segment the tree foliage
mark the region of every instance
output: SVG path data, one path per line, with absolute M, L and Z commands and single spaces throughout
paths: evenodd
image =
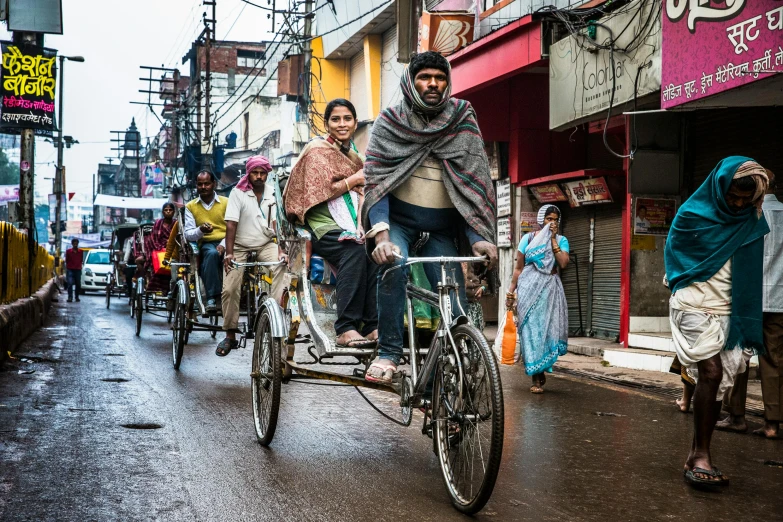
M 19 165 L 10 161 L 4 150 L 0 149 L 0 185 L 18 185 L 20 181 L 20 174 Z

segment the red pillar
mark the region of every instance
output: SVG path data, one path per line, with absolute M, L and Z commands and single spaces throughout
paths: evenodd
M 632 226 L 633 207 L 629 181 L 630 159 L 625 157 L 624 165 L 626 185 L 625 198 L 622 209 L 622 234 L 621 257 L 620 304 L 620 331 L 619 340 L 627 349 L 630 318 L 630 292 L 631 288 L 630 267 L 631 245 L 633 231 Z M 626 115 L 625 128 L 625 155 L 629 155 L 630 145 L 630 134 L 631 126 L 630 117 Z

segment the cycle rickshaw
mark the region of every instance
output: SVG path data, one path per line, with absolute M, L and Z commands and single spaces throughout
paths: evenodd
M 408 349 L 405 353 L 409 369 L 397 373 L 391 385 L 365 381 L 364 374 L 375 354 L 375 348 L 338 348 L 331 333 L 337 316 L 333 302 L 334 286 L 310 282 L 307 247 L 309 232 L 288 222 L 285 216 L 279 183 L 272 179 L 276 191 L 278 235 L 284 237 L 291 281 L 284 309 L 270 298 L 260 303 L 253 349 L 251 380 L 255 429 L 259 444 L 266 446 L 271 443 L 276 430 L 283 384 L 298 379 L 316 379 L 351 385 L 360 392 L 361 387 L 385 391 L 399 395 L 401 420 L 391 419 L 405 426 L 411 425 L 414 408 L 422 408 L 425 412 L 421 432 L 431 436 L 446 486 L 454 506 L 464 513 L 476 513 L 485 505 L 491 495 L 499 469 L 502 452 L 504 423 L 502 391 L 498 363 L 483 334 L 470 324 L 463 311 L 453 315 L 452 306 L 457 290 L 454 273 L 461 262 L 481 262 L 483 258 L 469 257 L 401 259 L 398 269 L 417 263 L 435 263 L 441 266 L 441 280 L 435 293 L 408 283 L 407 294 Z M 412 302 L 415 298 L 440 310 L 440 322 L 429 347 L 418 346 Z M 297 344 L 311 344 L 317 353 L 318 362 L 349 356 L 356 360 L 350 373 L 310 368 L 294 360 Z M 309 335 L 297 336 L 302 320 L 306 323 Z M 377 411 L 385 416 L 363 393 L 362 395 Z
M 203 282 L 199 274 L 199 257 L 197 244 L 188 242 L 184 235 L 184 227 L 179 227 L 177 241 L 180 259 L 170 264 L 175 279 L 170 296 L 173 302 L 172 327 L 172 363 L 175 370 L 179 370 L 185 346 L 188 342 L 190 333 L 194 331 L 208 331 L 214 339 L 222 328 L 219 324 L 219 312 L 208 313 L 206 309 L 206 296 Z M 234 332 L 240 334 L 240 347 L 245 347 L 247 339 L 253 337 L 258 316 L 257 312 L 262 303 L 267 301 L 271 284 L 270 268 L 280 263 L 255 262 L 255 255 L 251 254 L 246 263 L 234 263 L 234 267 L 244 267 L 240 313 L 246 316 L 247 322 L 239 324 L 239 328 Z M 199 321 L 205 318 L 207 322 Z
M 131 305 L 131 317 L 135 317 L 136 327 L 136 336 L 140 335 L 143 313 L 162 316 L 159 312 L 166 312 L 167 322 L 171 322 L 173 312 L 167 304 L 170 298 L 161 290 L 153 291 L 148 288 L 149 280 L 152 275 L 152 267 L 148 266 L 141 273 L 137 270 L 134 284 L 132 288 Z M 153 254 L 147 251 L 145 238 L 152 233 L 153 226 L 149 223 L 140 226 L 134 236 L 135 242 L 134 254 L 146 259 Z
M 112 262 L 112 270 L 110 271 L 106 288 L 106 309 L 110 308 L 110 305 L 112 296 L 119 298 L 130 297 L 126 276 L 124 268 L 135 268 L 135 260 L 128 265 L 124 265 L 124 252 L 123 248 L 126 240 L 133 237 L 133 234 L 139 229 L 139 225 L 135 224 L 124 224 L 118 226 L 113 230 L 110 245 L 110 258 Z M 128 304 L 133 304 L 130 300 Z

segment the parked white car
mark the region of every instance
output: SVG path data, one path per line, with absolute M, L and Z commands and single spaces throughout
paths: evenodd
M 82 291 L 105 291 L 108 281 L 108 277 L 112 269 L 112 265 L 110 257 L 110 251 L 106 249 L 95 249 L 87 252 L 84 262 L 81 275 L 81 287 Z

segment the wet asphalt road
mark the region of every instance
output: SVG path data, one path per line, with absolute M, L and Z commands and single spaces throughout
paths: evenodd
M 376 415 L 353 389 L 285 384 L 277 433 L 270 450 L 258 446 L 253 429 L 249 384 L 250 350 L 234 351 L 226 359 L 214 356 L 215 342 L 205 333 L 193 333 L 178 373 L 170 364 L 170 334 L 164 318 L 146 316 L 140 339 L 135 337 L 127 305 L 114 300 L 108 311 L 101 296 L 85 296 L 80 304 L 66 304 L 63 295 L 46 327 L 29 339 L 16 353 L 45 359 L 32 362 L 11 361 L 0 375 L 0 521 L 208 520 L 466 520 L 451 507 L 429 439 L 421 435 L 418 413 L 409 429 L 394 425 Z M 553 375 L 543 396 L 530 395 L 528 379 L 516 368 L 503 368 L 506 432 L 502 467 L 493 497 L 477 519 L 546 521 L 583 520 L 783 520 L 783 469 L 763 464 L 766 460 L 783 461 L 783 443 L 718 432 L 712 445 L 717 462 L 733 483 L 719 495 L 692 491 L 683 483 L 681 470 L 689 445 L 692 416 L 679 414 L 671 404 L 630 391 Z M 141 430 L 121 427 L 131 423 L 156 423 L 161 429 Z M 393 412 L 393 398 L 376 393 L 372 396 Z M 595 412 L 612 412 L 621 416 L 598 416 Z

